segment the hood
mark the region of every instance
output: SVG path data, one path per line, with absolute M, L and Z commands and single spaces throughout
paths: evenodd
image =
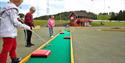
M 6 11 L 13 8 L 17 10 L 18 12 L 18 8 L 15 4 L 11 3 L 8 3 L 4 8 L 3 6 L 2 10 L 0 10 L 0 16 Z M 9 14 L 9 12 L 5 12 L 8 14 Z
M 4 10 L 11 9 L 9 8 L 14 8 L 18 9 L 18 7 L 14 4 L 10 2 L 10 3 L 6 5 L 3 9 Z

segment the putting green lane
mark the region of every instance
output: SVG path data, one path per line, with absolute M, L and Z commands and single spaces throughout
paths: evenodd
M 25 63 L 71 63 L 70 47 L 70 39 L 62 39 L 66 36 L 70 36 L 70 32 L 64 31 L 63 30 L 64 34 L 60 34 L 47 45 L 42 49 L 49 50 L 51 50 L 51 54 L 46 58 L 40 57 L 32 57 Z

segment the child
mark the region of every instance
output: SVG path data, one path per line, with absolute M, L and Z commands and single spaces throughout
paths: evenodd
M 53 28 L 55 25 L 55 21 L 54 16 L 50 16 L 50 18 L 48 20 L 48 25 L 50 37 L 53 37 Z
M 9 1 L 8 5 L 5 6 L 3 10 L 5 11 L 2 13 L 2 16 L 0 22 L 0 38 L 4 39 L 3 40 L 3 46 L 2 50 L 0 54 L 0 63 L 6 63 L 8 52 L 10 56 L 12 60 L 12 62 L 10 63 L 17 63 L 21 60 L 20 59 L 16 57 L 16 40 L 17 32 L 17 28 L 22 28 L 30 30 L 30 27 L 24 24 L 23 24 L 17 20 L 18 14 L 18 8 L 17 7 L 21 4 L 23 0 L 10 0 L 10 3 Z
M 34 28 L 33 19 L 33 15 L 32 15 L 35 11 L 35 7 L 31 7 L 29 11 L 25 16 L 25 18 L 24 23 L 29 26 L 30 26 L 31 30 L 33 26 Z M 27 42 L 26 47 L 30 47 L 34 45 L 34 44 L 31 43 L 32 31 L 28 30 L 24 30 L 26 38 L 26 44 Z

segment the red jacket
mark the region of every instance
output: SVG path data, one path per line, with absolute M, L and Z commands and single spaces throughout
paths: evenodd
M 24 23 L 29 26 L 30 26 L 31 30 L 33 26 L 34 28 L 33 21 L 33 17 L 31 13 L 29 11 L 25 16 Z

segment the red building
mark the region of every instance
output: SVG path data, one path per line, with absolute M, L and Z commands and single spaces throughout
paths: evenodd
M 73 26 L 92 26 L 89 24 L 93 21 L 87 17 L 87 13 L 83 12 L 77 11 L 75 12 L 71 12 L 69 16 L 68 16 L 70 20 L 70 24 L 68 25 Z

